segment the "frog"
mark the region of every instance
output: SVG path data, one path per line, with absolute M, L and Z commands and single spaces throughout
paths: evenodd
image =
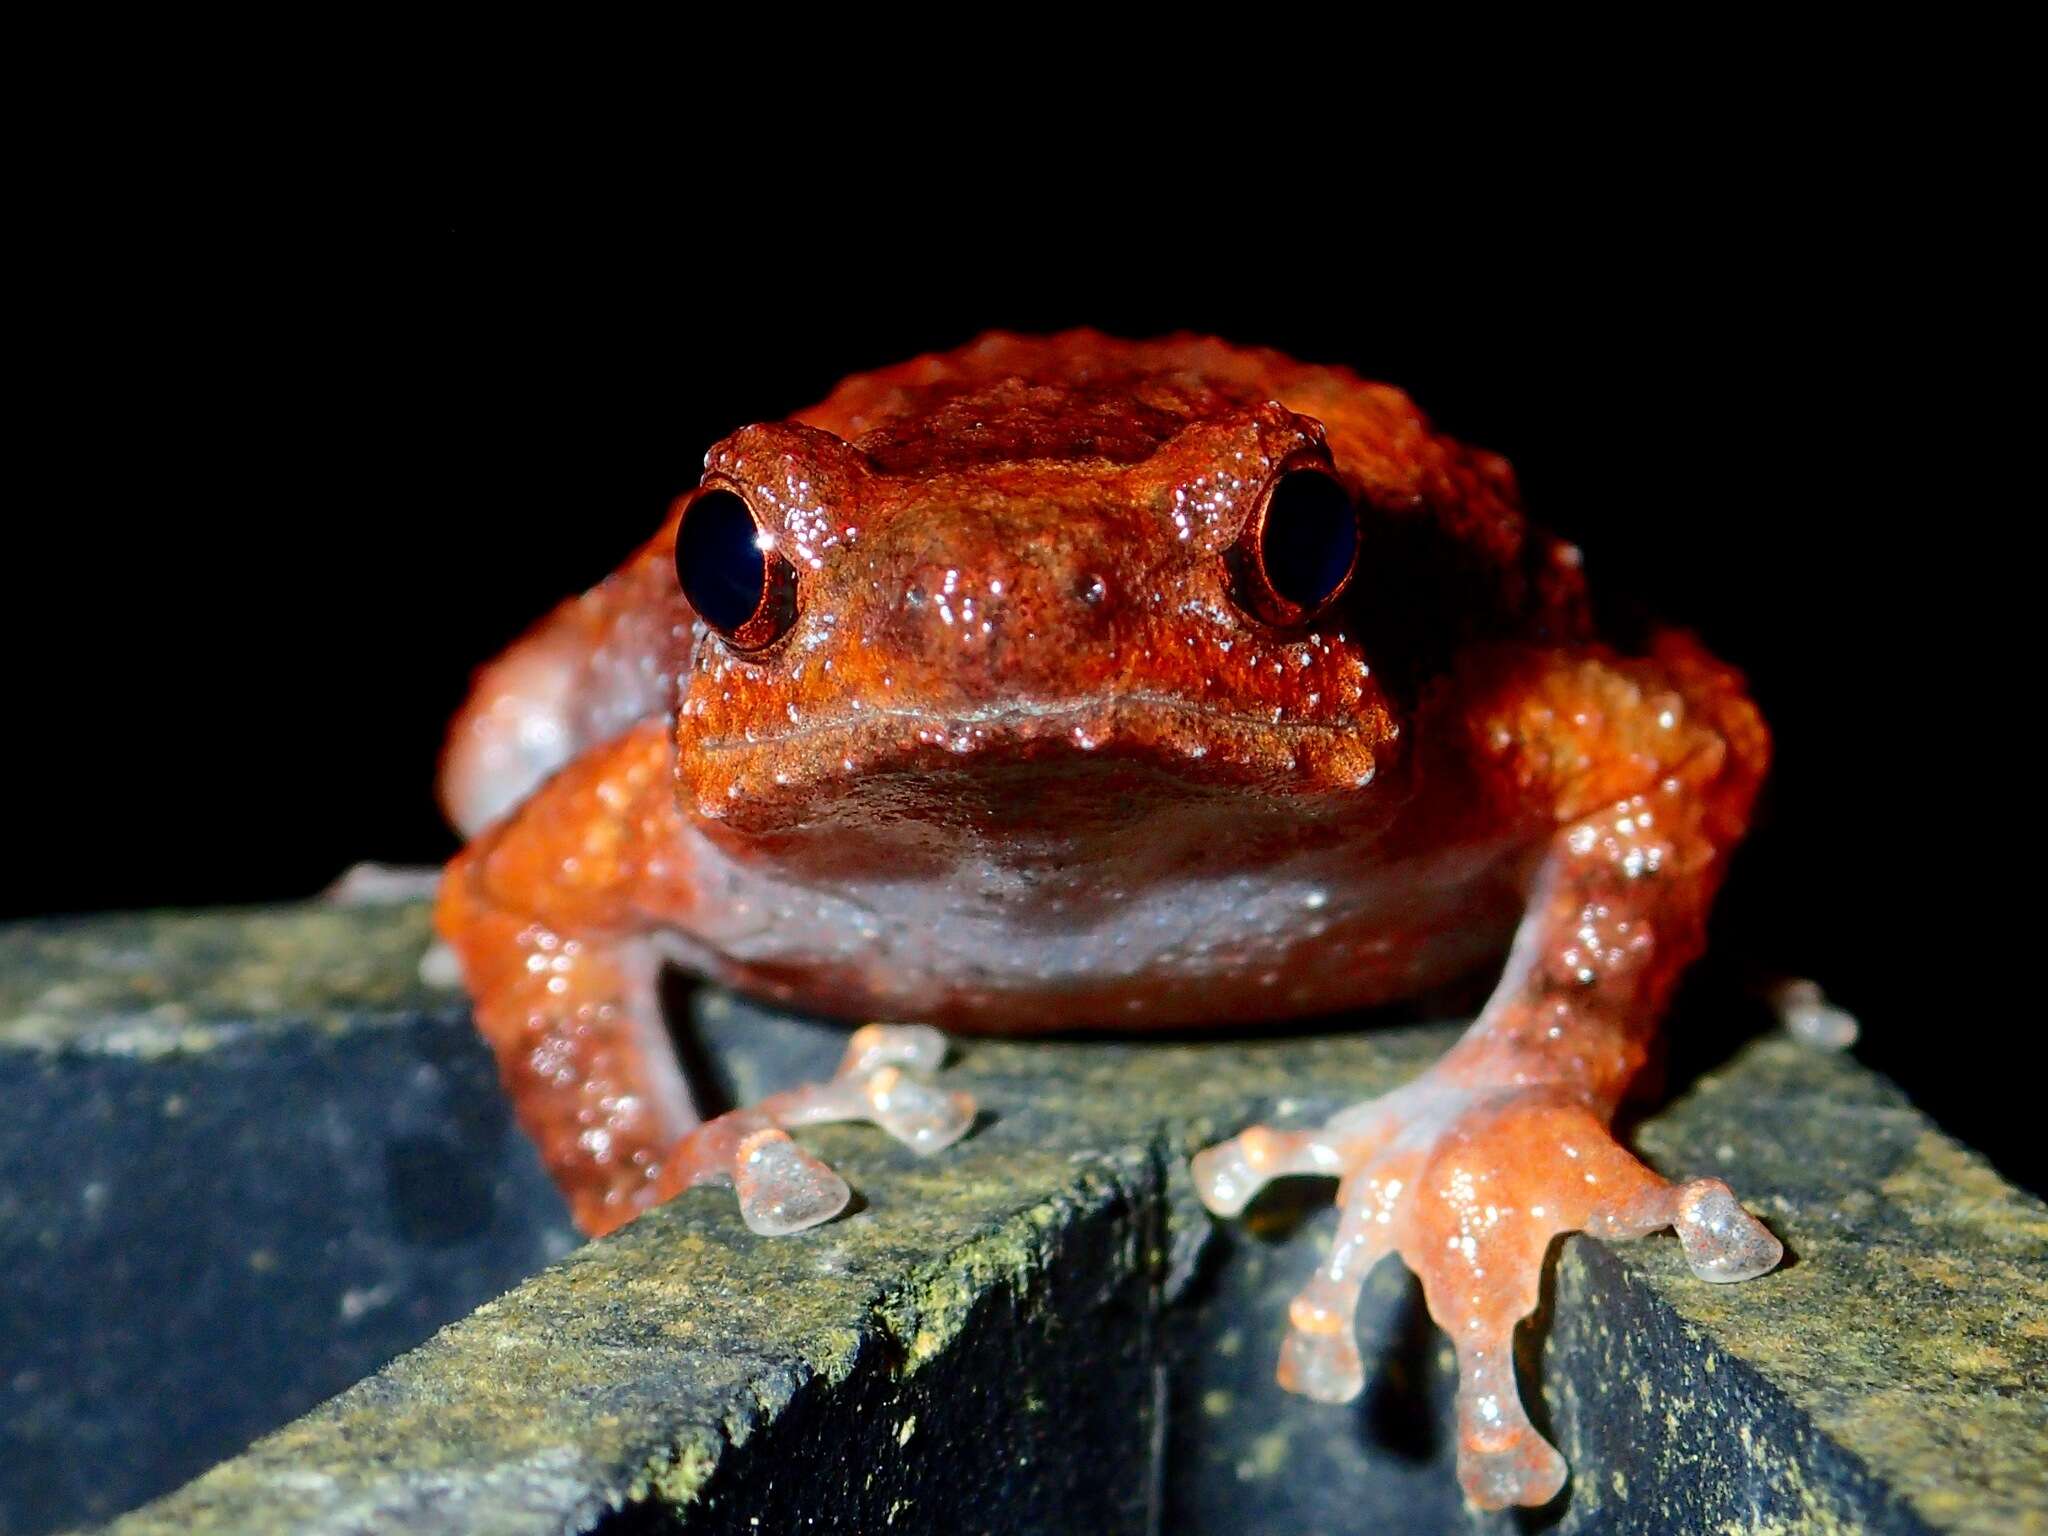
M 1771 740 L 1741 676 L 1686 630 L 1654 626 L 1623 644 L 1596 625 L 1580 550 L 1528 518 L 1508 463 L 1438 432 L 1406 394 L 1348 370 L 1189 333 L 1136 342 L 1082 329 L 1043 337 L 998 333 L 843 381 L 817 406 L 722 438 L 653 537 L 595 589 L 567 600 L 480 672 L 444 749 L 439 793 L 466 844 L 445 868 L 435 908 L 516 1111 L 584 1232 L 600 1236 L 689 1187 L 730 1186 L 752 1231 L 786 1236 L 839 1215 L 849 1186 L 790 1132 L 823 1121 L 864 1121 L 929 1155 L 970 1131 L 977 1106 L 940 1075 L 949 1034 L 1239 1031 L 1429 997 L 1474 976 L 1497 978 L 1457 1044 L 1414 1080 L 1309 1127 L 1253 1124 L 1192 1158 L 1197 1193 L 1224 1220 L 1283 1176 L 1336 1178 L 1336 1236 L 1290 1310 L 1276 1375 L 1286 1390 L 1341 1404 L 1365 1385 L 1354 1320 L 1367 1272 L 1398 1254 L 1456 1353 L 1459 1480 L 1480 1507 L 1547 1503 L 1569 1470 L 1526 1413 L 1514 1372 L 1514 1330 L 1537 1306 L 1545 1253 L 1564 1232 L 1619 1240 L 1670 1227 L 1702 1281 L 1746 1281 L 1779 1264 L 1781 1244 L 1720 1179 L 1666 1180 L 1615 1139 L 1614 1116 L 1652 1063 L 1661 1020 L 1753 810 Z M 836 1075 L 703 1120 L 696 1111 L 662 1016 L 657 983 L 666 965 L 792 1010 L 859 1023 Z

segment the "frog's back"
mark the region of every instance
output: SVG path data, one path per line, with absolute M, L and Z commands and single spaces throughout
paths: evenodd
M 1325 424 L 1336 459 L 1374 491 L 1414 493 L 1424 470 L 1441 464 L 1450 446 L 1434 436 L 1422 414 L 1401 390 L 1364 380 L 1346 367 L 1301 363 L 1273 349 L 1244 347 L 1188 333 L 1134 342 L 1078 328 L 1046 337 L 993 331 L 954 351 L 934 353 L 844 380 L 824 401 L 792 418 L 850 440 L 887 473 L 908 473 L 1001 460 L 1098 457 L 1120 465 L 1141 461 L 1186 427 L 1273 400 Z M 1504 481 L 1505 462 L 1484 455 Z

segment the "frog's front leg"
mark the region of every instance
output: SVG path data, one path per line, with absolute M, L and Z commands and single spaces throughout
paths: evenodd
M 1567 1467 L 1529 1422 L 1515 1385 L 1513 1330 L 1537 1305 L 1544 1256 L 1554 1236 L 1574 1230 L 1619 1239 L 1674 1225 L 1695 1274 L 1712 1281 L 1746 1280 L 1777 1265 L 1781 1246 L 1717 1180 L 1670 1184 L 1623 1149 L 1607 1130 L 1681 969 L 1694 957 L 1728 849 L 1740 834 L 1768 751 L 1762 727 L 1731 675 L 1682 637 L 1666 637 L 1648 662 L 1577 653 L 1502 668 L 1469 715 L 1494 790 L 1552 807 L 1555 826 L 1505 973 L 1481 1016 L 1445 1058 L 1416 1081 L 1305 1132 L 1256 1127 L 1196 1158 L 1196 1184 L 1213 1211 L 1234 1215 L 1268 1179 L 1288 1174 L 1338 1174 L 1342 1216 L 1331 1254 L 1292 1306 L 1278 1374 L 1283 1386 L 1326 1401 L 1347 1401 L 1364 1386 L 1353 1321 L 1365 1275 L 1384 1254 L 1397 1253 L 1422 1282 L 1429 1311 L 1452 1338 L 1458 1359 L 1459 1477 L 1479 1506 L 1544 1503 L 1561 1488 Z
M 700 1124 L 660 1014 L 655 934 L 688 920 L 696 902 L 684 826 L 675 805 L 666 725 L 652 720 L 565 769 L 456 857 L 441 883 L 436 922 L 458 959 L 515 1110 L 584 1232 L 599 1236 L 682 1189 L 707 1182 L 732 1184 L 749 1227 L 766 1235 L 799 1231 L 837 1215 L 850 1196 L 842 1179 L 790 1139 L 787 1128 L 833 1120 L 870 1120 L 917 1151 L 934 1151 L 964 1134 L 975 1112 L 968 1095 L 935 1091 L 916 1075 L 938 1067 L 944 1039 L 928 1028 L 870 1025 L 855 1033 L 838 1074 Z

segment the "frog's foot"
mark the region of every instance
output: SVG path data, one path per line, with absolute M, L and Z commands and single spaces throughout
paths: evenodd
M 665 1156 L 654 1194 L 657 1201 L 699 1184 L 731 1184 L 737 1193 L 743 1219 L 754 1232 L 770 1236 L 796 1233 L 837 1216 L 851 1198 L 848 1186 L 832 1169 L 797 1145 L 787 1132 L 790 1127 L 844 1121 L 870 1121 L 919 1154 L 931 1154 L 957 1141 L 970 1127 L 977 1108 L 970 1094 L 938 1090 L 921 1078 L 943 1064 L 946 1038 L 933 1027 L 870 1024 L 856 1031 L 835 1077 L 775 1094 L 754 1105 L 716 1117 L 692 1130 Z
M 1317 1130 L 1288 1131 L 1258 1126 L 1195 1157 L 1193 1170 L 1198 1190 L 1211 1211 L 1233 1216 L 1271 1179 L 1291 1174 L 1337 1174 L 1341 1219 L 1330 1254 L 1292 1305 L 1278 1373 L 1281 1386 L 1322 1401 L 1345 1402 L 1363 1390 L 1364 1370 L 1355 1337 L 1355 1314 L 1365 1277 L 1382 1256 L 1395 1251 L 1422 1281 L 1431 1313 L 1452 1337 L 1458 1361 L 1459 1474 L 1469 1498 L 1482 1507 L 1544 1504 L 1562 1488 L 1567 1465 L 1529 1421 L 1516 1386 L 1513 1329 L 1537 1305 L 1543 1261 L 1554 1236 L 1574 1230 L 1619 1239 L 1674 1225 L 1694 1273 L 1711 1282 L 1747 1279 L 1775 1267 L 1782 1248 L 1717 1179 L 1669 1184 L 1616 1143 L 1599 1116 L 1565 1089 L 1547 1085 L 1492 1088 L 1455 1085 L 1428 1076 L 1384 1098 L 1345 1110 Z

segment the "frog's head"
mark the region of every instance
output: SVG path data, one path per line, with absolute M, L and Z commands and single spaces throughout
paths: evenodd
M 1337 602 L 1363 557 L 1357 493 L 1333 463 L 1319 422 L 1269 402 L 1195 398 L 1155 380 L 1142 393 L 1008 381 L 904 414 L 851 440 L 795 423 L 745 428 L 710 451 L 701 487 L 682 503 L 675 545 L 680 583 L 706 628 L 682 687 L 677 726 L 683 804 L 704 821 L 753 838 L 848 829 L 982 828 L 1008 835 L 1192 799 L 1329 812 L 1353 802 L 1378 775 L 1397 732 L 1391 708 Z

